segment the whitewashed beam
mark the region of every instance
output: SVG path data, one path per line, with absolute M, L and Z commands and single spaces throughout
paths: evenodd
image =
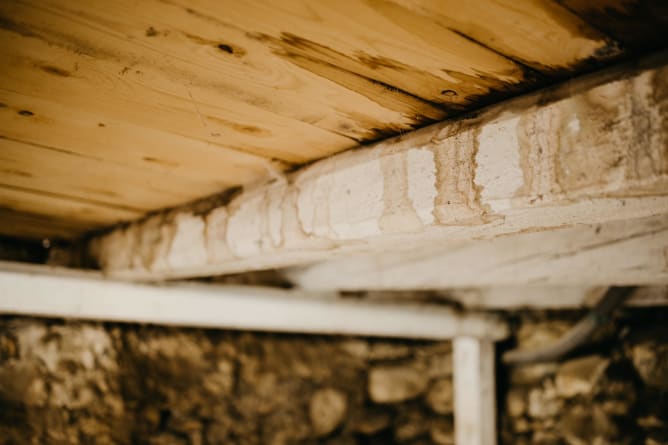
M 496 422 L 496 408 L 495 375 L 494 367 L 495 359 L 494 346 L 492 342 L 469 337 L 458 337 L 453 342 L 453 370 L 455 441 L 456 445 L 496 445 L 497 441 Z
M 418 291 L 364 291 L 364 299 L 371 301 L 419 301 L 428 297 L 429 301 L 440 301 L 456 303 L 467 309 L 485 311 L 508 311 L 525 309 L 540 310 L 549 310 L 582 309 L 594 306 L 603 296 L 609 287 L 602 286 L 592 287 L 588 286 L 499 286 L 501 287 L 465 288 L 452 288 L 422 293 Z M 636 288 L 624 302 L 627 307 L 639 307 L 668 306 L 668 286 L 642 286 Z
M 497 294 L 504 287 L 528 286 L 533 287 L 558 286 L 583 287 L 618 285 L 668 285 L 668 214 L 645 218 L 632 219 L 593 225 L 581 225 L 548 231 L 515 234 L 488 240 L 480 240 L 452 243 L 396 253 L 388 252 L 381 255 L 360 255 L 287 270 L 285 274 L 287 278 L 301 288 L 313 290 L 421 290 L 469 287 L 497 287 Z M 532 293 L 525 289 L 521 294 Z M 509 300 L 499 295 L 500 300 Z
M 137 284 L 107 280 L 94 273 L 82 274 L 66 270 L 15 265 L 2 263 L 0 267 L 0 313 L 157 324 L 281 332 L 330 334 L 433 339 L 449 339 L 459 335 L 465 335 L 496 340 L 507 336 L 507 326 L 499 318 L 485 314 L 461 314 L 441 306 L 409 304 L 386 304 L 342 299 L 332 295 L 314 295 L 269 288 L 197 284 L 161 286 Z
M 663 54 L 634 64 L 574 80 L 559 87 L 493 106 L 481 113 L 455 121 L 441 123 L 381 143 L 336 155 L 264 184 L 245 189 L 228 203 L 202 213 L 188 207 L 153 216 L 91 240 L 89 253 L 107 273 L 119 277 L 148 280 L 229 273 L 287 266 L 362 253 L 416 250 L 457 240 L 491 239 L 513 233 L 543 231 L 578 224 L 592 224 L 668 213 L 668 96 L 662 93 L 668 86 L 667 54 Z

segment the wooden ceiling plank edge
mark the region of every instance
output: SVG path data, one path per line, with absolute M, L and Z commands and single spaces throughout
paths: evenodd
M 94 199 L 78 197 L 52 191 L 31 188 L 13 185 L 0 182 L 0 189 L 10 190 L 28 194 L 68 201 L 81 204 L 104 208 L 112 210 L 117 210 L 124 213 L 140 215 L 148 210 L 125 205 L 105 202 Z

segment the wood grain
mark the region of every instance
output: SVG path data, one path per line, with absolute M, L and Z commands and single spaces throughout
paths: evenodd
M 464 2 L 456 0 L 392 0 L 397 4 L 426 17 L 443 27 L 449 28 L 546 75 L 553 75 L 577 66 L 614 57 L 621 51 L 614 40 L 591 25 L 568 9 L 555 2 L 539 0 L 481 0 Z M 384 4 L 379 0 L 376 4 Z
M 439 245 L 377 255 L 360 255 L 287 270 L 287 279 L 299 287 L 311 290 L 431 290 L 485 286 L 490 287 L 553 286 L 600 286 L 615 285 L 668 284 L 668 214 L 644 218 L 636 218 L 591 225 L 580 225 L 544 231 L 536 231 L 508 235 L 494 239 L 451 242 L 443 242 Z
M 8 236 L 19 238 L 34 239 L 53 238 L 70 240 L 81 236 L 88 230 L 90 230 L 90 224 L 84 224 L 66 219 L 68 220 L 57 219 L 40 214 L 20 212 L 13 210 L 0 207 L 0 231 Z
M 655 32 L 664 8 L 652 0 L 619 5 L 612 0 L 589 5 L 573 0 L 560 2 L 484 0 L 473 2 L 414 0 L 239 1 L 235 2 L 170 0 L 69 2 L 62 0 L 19 0 L 0 3 L 0 135 L 3 146 L 14 145 L 13 151 L 6 150 L 0 163 L 0 183 L 44 193 L 42 209 L 55 209 L 56 197 L 84 199 L 146 212 L 177 205 L 242 185 L 250 186 L 319 159 L 447 119 L 643 50 L 627 41 L 641 42 L 642 30 L 639 26 L 601 28 L 599 16 L 632 17 L 632 24 L 653 13 L 648 33 Z M 91 230 L 117 222 L 117 214 L 99 207 L 95 219 L 88 218 Z M 40 214 L 38 198 L 32 195 L 20 208 Z M 382 225 L 401 223 L 386 217 Z M 31 147 L 19 154 L 15 147 Z

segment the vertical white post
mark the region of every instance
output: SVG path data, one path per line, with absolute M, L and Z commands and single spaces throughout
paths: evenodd
M 494 343 L 489 340 L 470 337 L 456 337 L 453 342 L 453 359 L 455 438 L 455 445 L 496 445 L 496 405 L 494 359 Z

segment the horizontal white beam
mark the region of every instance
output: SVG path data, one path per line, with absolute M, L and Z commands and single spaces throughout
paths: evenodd
M 480 114 L 457 121 L 440 123 L 403 136 L 321 160 L 294 173 L 242 191 L 227 204 L 206 211 L 185 207 L 153 216 L 94 239 L 88 247 L 91 255 L 105 271 L 116 276 L 143 280 L 220 274 L 289 266 L 364 253 L 379 254 L 423 250 L 460 240 L 491 239 L 515 233 L 545 231 L 580 224 L 596 224 L 668 213 L 667 96 L 661 94 L 668 78 L 666 53 L 631 66 L 609 70 L 569 82 L 557 88 L 493 106 Z
M 519 294 L 531 294 L 530 287 L 585 287 L 619 285 L 668 285 L 668 269 L 665 264 L 668 250 L 668 214 L 646 218 L 632 219 L 596 225 L 581 225 L 548 231 L 515 234 L 490 240 L 482 240 L 454 243 L 398 253 L 389 252 L 382 255 L 360 255 L 340 260 L 334 260 L 286 271 L 287 278 L 301 288 L 312 290 L 421 290 L 469 287 L 509 287 L 530 286 Z M 490 299 L 507 299 L 500 294 Z
M 498 318 L 483 314 L 460 314 L 441 306 L 430 305 L 373 303 L 339 298 L 332 295 L 302 294 L 278 289 L 198 284 L 161 286 L 128 283 L 106 280 L 95 274 L 79 274 L 44 268 L 32 268 L 5 264 L 0 266 L 0 313 L 113 321 L 279 332 L 332 334 L 433 339 L 448 339 L 462 335 L 498 340 L 508 335 L 506 325 Z
M 419 300 L 421 295 L 426 295 L 432 300 L 441 300 L 458 304 L 470 310 L 491 311 L 508 311 L 525 309 L 540 310 L 551 310 L 582 309 L 595 306 L 609 288 L 602 286 L 593 287 L 587 286 L 500 286 L 481 288 L 459 288 L 441 289 L 424 294 L 414 291 L 369 291 L 364 293 L 366 299 L 370 301 L 399 301 L 403 299 L 410 301 Z M 668 286 L 642 286 L 636 288 L 624 302 L 627 307 L 639 307 L 668 306 Z

